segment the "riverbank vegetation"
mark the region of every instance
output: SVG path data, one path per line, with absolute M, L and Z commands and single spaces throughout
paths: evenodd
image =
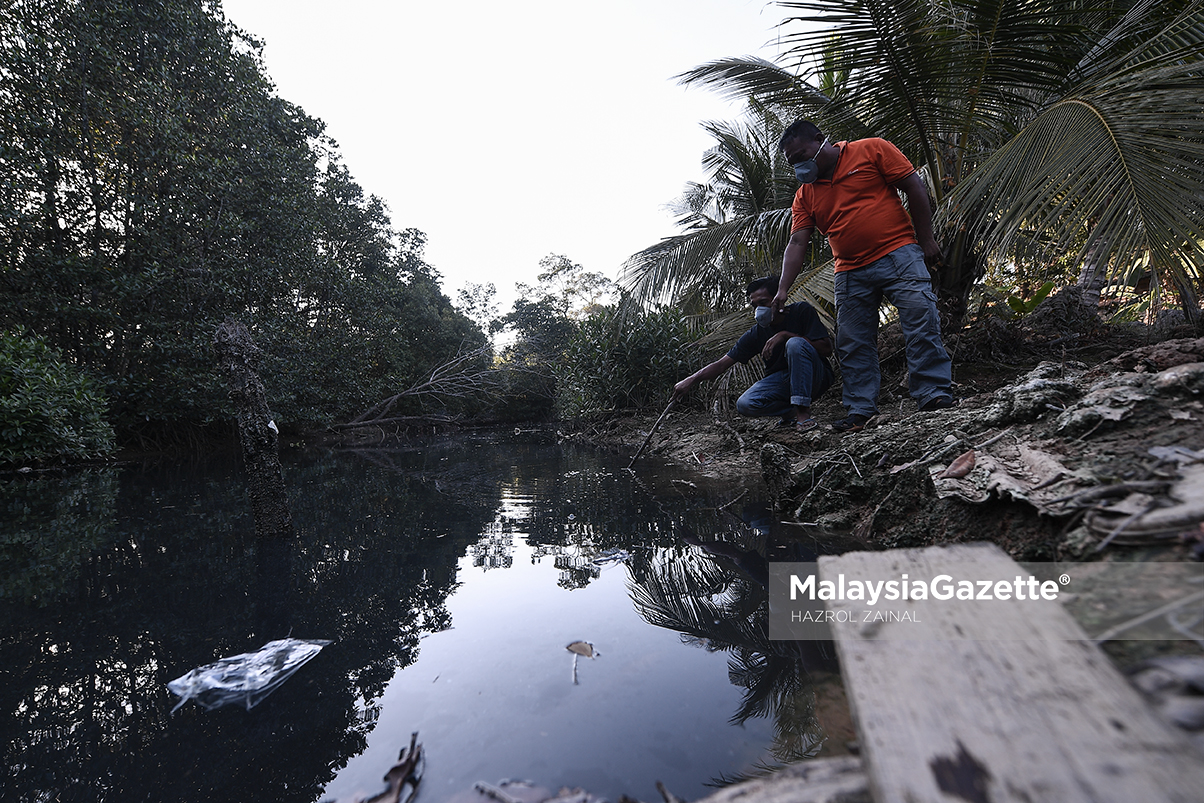
M 60 456 L 75 460 L 85 460 L 106 454 L 113 446 L 114 434 L 104 415 L 104 400 L 87 375 L 65 361 L 39 338 L 0 332 L 0 464 L 32 459 L 36 460 Z
M 263 353 L 262 374 L 277 425 L 292 434 L 376 419 L 492 423 L 600 416 L 663 405 L 673 384 L 748 324 L 742 291 L 747 279 L 776 272 L 787 237 L 795 178 L 776 150 L 779 133 L 795 116 L 809 116 L 835 138 L 887 137 L 913 160 L 930 188 L 945 251 L 938 288 L 948 342 L 974 341 L 956 360 L 1000 352 L 980 335 L 1035 311 L 1039 293 L 1056 297 L 1073 285 L 1084 315 L 1152 322 L 1174 305 L 1188 326 L 1201 325 L 1204 118 L 1198 109 L 1204 18 L 1202 1 L 1070 3 L 803 0 L 785 3 L 779 61 L 723 58 L 683 73 L 680 79 L 745 101 L 743 119 L 704 124 L 716 143 L 702 158 L 708 180 L 688 185 L 677 203 L 679 232 L 630 257 L 617 284 L 554 253 L 507 313 L 497 313 L 490 286 L 465 288 L 454 306 L 423 256 L 424 234 L 394 225 L 383 202 L 356 183 L 320 122 L 277 95 L 262 61 L 261 44 L 200 0 L 19 1 L 0 8 L 0 162 L 8 178 L 0 193 L 0 329 L 12 337 L 33 337 L 89 386 L 88 411 L 114 430 L 85 451 L 101 454 L 113 443 L 135 448 L 196 447 L 231 432 L 229 403 L 209 345 L 216 325 L 231 317 L 248 325 Z M 793 291 L 830 318 L 833 311 L 830 251 L 813 237 L 811 265 Z M 80 458 L 82 451 L 13 450 L 8 463 Z M 714 401 L 731 401 L 722 382 Z
M 1105 284 L 1113 293 L 1140 287 L 1159 302 L 1176 301 L 1192 324 L 1199 324 L 1203 247 L 1201 188 L 1204 184 L 1204 120 L 1199 103 L 1204 37 L 1204 5 L 1196 0 L 1168 2 L 1031 3 L 1018 0 L 945 4 L 919 0 L 804 0 L 780 3 L 790 16 L 781 24 L 782 55 L 776 63 L 750 58 L 726 58 L 702 65 L 680 76 L 686 84 L 704 86 L 749 103 L 744 121 L 707 124 L 717 144 L 703 159 L 711 180 L 689 186 L 680 203 L 682 233 L 645 249 L 630 260 L 625 281 L 641 299 L 673 303 L 740 306 L 732 291 L 748 278 L 775 272 L 787 239 L 794 177 L 777 152 L 777 134 L 798 115 L 812 119 L 835 140 L 883 136 L 906 153 L 928 183 L 945 252 L 938 288 L 947 331 L 961 326 L 971 295 L 985 275 L 1014 289 L 1075 283 L 1086 289 L 1085 304 L 1095 304 Z M 822 270 L 796 283 L 796 295 L 832 298 Z M 811 254 L 816 265 L 829 256 L 818 242 Z
M 538 420 L 553 418 L 591 418 L 631 411 L 663 403 L 671 386 L 692 368 L 692 344 L 703 331 L 695 318 L 669 307 L 641 307 L 600 273 L 589 271 L 566 256 L 553 254 L 542 259 L 535 285 L 518 285 L 519 296 L 509 313 L 500 316 L 482 315 L 492 332 L 511 338 L 499 351 L 493 372 L 498 376 L 499 393 L 479 412 L 505 421 Z M 487 310 L 491 290 L 478 288 L 475 300 L 464 298 L 468 309 Z
M 263 354 L 262 374 L 280 426 L 313 426 L 350 417 L 455 356 L 485 343 L 485 335 L 441 293 L 438 273 L 423 260 L 424 234 L 393 227 L 383 201 L 364 192 L 348 171 L 320 121 L 278 96 L 264 69 L 260 43 L 227 23 L 213 5 L 192 0 L 85 2 L 19 0 L 0 9 L 0 170 L 0 329 L 20 338 L 32 333 L 108 401 L 105 415 L 124 445 L 137 447 L 198 446 L 211 436 L 229 434 L 230 409 L 209 345 L 216 326 L 231 316 L 248 324 Z M 40 447 L 4 456 L 29 460 L 53 456 Z M 79 453 L 46 446 L 59 458 L 76 459 Z

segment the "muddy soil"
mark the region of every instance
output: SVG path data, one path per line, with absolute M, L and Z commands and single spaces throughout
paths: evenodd
M 644 453 L 690 466 L 701 475 L 769 488 L 781 520 L 813 524 L 871 550 L 981 540 L 993 540 L 1018 560 L 1080 559 L 1116 550 L 1156 550 L 1162 559 L 1199 559 L 1204 552 L 1204 339 L 1184 328 L 1104 325 L 1095 317 L 1070 314 L 1075 298 L 1056 295 L 1017 324 L 984 315 L 946 342 L 954 360 L 956 408 L 930 413 L 919 413 L 907 393 L 902 339 L 896 327 L 884 327 L 878 343 L 884 373 L 879 413 L 861 433 L 835 434 L 827 424 L 843 416 L 839 382 L 812 409 L 821 427 L 805 435 L 777 426 L 776 420 L 751 420 L 722 409 L 714 399 L 695 399 L 668 414 Z M 637 450 L 660 413 L 579 425 L 563 435 L 631 455 Z

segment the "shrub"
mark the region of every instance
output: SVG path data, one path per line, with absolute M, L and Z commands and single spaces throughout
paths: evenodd
M 676 310 L 663 310 L 645 313 L 603 306 L 582 321 L 569 338 L 564 359 L 557 366 L 557 400 L 562 415 L 570 416 L 642 407 L 666 402 L 674 384 L 690 372 L 690 360 L 685 347 L 698 336 L 697 328 Z
M 114 445 L 113 430 L 104 417 L 105 401 L 90 379 L 37 337 L 0 332 L 0 464 L 76 460 L 98 457 L 110 452 Z

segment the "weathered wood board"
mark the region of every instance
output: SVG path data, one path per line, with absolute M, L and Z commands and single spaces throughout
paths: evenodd
M 906 640 L 910 622 L 861 623 L 861 615 L 833 625 L 846 686 L 875 803 L 996 803 L 1155 802 L 1199 803 L 1204 800 L 1204 759 L 1181 733 L 1158 717 L 1056 601 L 1013 602 L 995 606 L 986 618 L 969 605 L 912 603 L 924 620 L 924 640 Z M 820 557 L 820 579 L 908 576 L 915 579 L 995 577 L 1024 572 L 993 544 L 974 544 Z M 861 611 L 864 602 L 829 600 L 828 611 Z
M 853 755 L 796 762 L 764 778 L 748 780 L 713 793 L 695 803 L 873 803 L 869 792 L 867 779 L 860 759 Z

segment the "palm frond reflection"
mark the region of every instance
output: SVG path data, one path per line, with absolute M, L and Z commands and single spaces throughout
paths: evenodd
M 730 682 L 742 690 L 742 702 L 729 720 L 738 726 L 755 717 L 773 718 L 775 739 L 769 749 L 773 763 L 759 762 L 748 774 L 760 775 L 778 765 L 817 756 L 828 737 L 816 714 L 815 682 L 821 678 L 835 678 L 834 652 L 827 642 L 770 641 L 768 630 L 767 562 L 758 550 L 722 543 L 657 551 L 643 577 L 627 584 L 636 611 L 650 624 L 679 632 L 683 643 L 713 652 L 729 652 L 728 671 Z M 711 781 L 720 787 L 734 781 L 722 776 Z M 705 553 L 708 546 L 720 556 Z

